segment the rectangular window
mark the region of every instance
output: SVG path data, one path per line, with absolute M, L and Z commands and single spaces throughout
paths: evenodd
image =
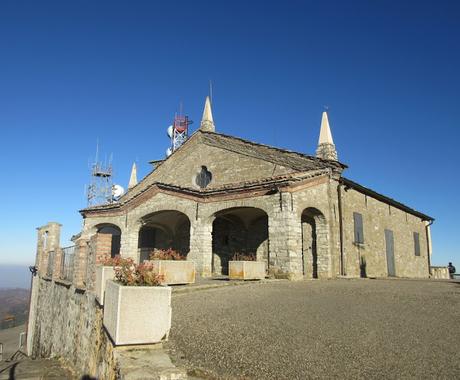
M 419 233 L 415 232 L 413 234 L 414 240 L 414 244 L 415 256 L 420 256 L 420 248 Z
M 361 214 L 356 212 L 353 213 L 354 223 L 354 242 L 357 243 L 362 244 L 364 243 L 363 224 L 363 219 Z

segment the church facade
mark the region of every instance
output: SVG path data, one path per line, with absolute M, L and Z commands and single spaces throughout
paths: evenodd
M 216 132 L 209 99 L 207 98 L 200 127 L 184 144 L 165 160 L 157 162 L 153 171 L 138 183 L 132 174 L 128 191 L 115 203 L 87 208 L 80 211 L 84 219 L 84 226 L 76 244 L 91 240 L 99 246 L 96 256 L 90 262 L 97 263 L 101 257 L 119 254 L 141 263 L 155 249 L 173 248 L 195 262 L 198 273 L 203 277 L 228 274 L 228 263 L 235 254 L 251 255 L 266 263 L 267 275 L 288 279 L 350 277 L 385 277 L 389 276 L 419 278 L 429 277 L 431 248 L 430 226 L 434 219 L 405 205 L 358 184 L 343 176 L 346 166 L 338 161 L 326 112 L 323 113 L 318 147 L 316 157 L 251 142 Z

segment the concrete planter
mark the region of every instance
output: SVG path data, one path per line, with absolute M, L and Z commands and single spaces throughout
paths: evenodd
M 171 325 L 171 288 L 160 286 L 124 286 L 113 281 L 107 281 L 106 288 L 103 323 L 115 345 L 151 344 L 166 341 L 168 338 Z
M 193 261 L 179 260 L 151 260 L 147 262 L 154 264 L 153 265 L 153 269 L 155 273 L 164 277 L 163 283 L 168 285 L 181 284 L 190 284 L 195 282 L 195 264 Z
M 95 285 L 96 299 L 101 306 L 104 304 L 104 296 L 106 284 L 107 280 L 113 280 L 115 277 L 115 270 L 113 266 L 96 266 L 96 280 Z
M 265 267 L 265 262 L 259 261 L 229 261 L 229 278 L 237 280 L 257 280 L 264 279 L 266 274 Z

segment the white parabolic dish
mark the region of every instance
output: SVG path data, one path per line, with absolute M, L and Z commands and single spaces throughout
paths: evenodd
M 112 188 L 112 193 L 113 197 L 117 198 L 121 197 L 124 193 L 124 188 L 121 186 L 117 184 L 114 184 Z

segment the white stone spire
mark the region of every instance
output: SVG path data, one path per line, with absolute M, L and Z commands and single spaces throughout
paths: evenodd
M 137 185 L 138 181 L 137 180 L 137 168 L 135 163 L 133 163 L 130 177 L 128 187 L 128 189 L 130 189 Z
M 320 158 L 329 160 L 333 160 L 338 161 L 337 152 L 333 140 L 328 119 L 327 111 L 324 111 L 322 115 L 321 125 L 319 138 L 318 142 L 318 146 L 316 152 L 316 156 Z
M 202 118 L 200 126 L 200 129 L 204 131 L 209 131 L 214 132 L 215 130 L 215 126 L 213 120 L 212 112 L 211 107 L 211 102 L 209 96 L 207 96 L 206 99 Z
M 320 134 L 318 144 L 328 143 L 329 144 L 334 144 L 329 124 L 327 112 L 325 110 L 322 115 Z

